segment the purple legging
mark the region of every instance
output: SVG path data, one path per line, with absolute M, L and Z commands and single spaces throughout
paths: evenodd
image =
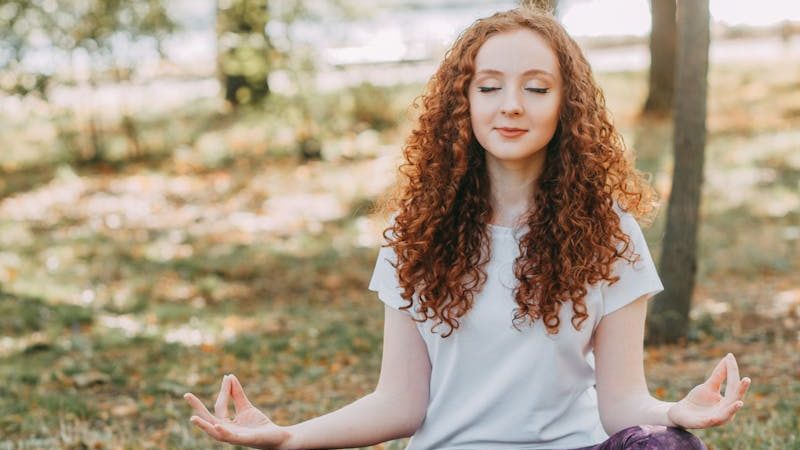
M 700 439 L 689 432 L 679 428 L 660 426 L 643 425 L 626 428 L 614 434 L 602 443 L 573 450 L 700 450 L 708 450 Z

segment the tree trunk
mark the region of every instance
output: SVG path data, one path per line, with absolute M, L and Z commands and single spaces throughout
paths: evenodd
M 144 157 L 144 152 L 139 137 L 139 133 L 134 119 L 128 108 L 127 100 L 127 96 L 124 92 L 119 98 L 121 102 L 120 108 L 121 114 L 120 127 L 125 137 L 128 144 L 128 151 L 125 159 L 138 159 Z M 115 67 L 114 73 L 115 77 L 115 81 L 119 87 L 130 78 L 124 77 L 121 67 Z
M 217 64 L 225 98 L 234 107 L 243 104 L 258 103 L 270 94 L 268 78 L 270 68 L 271 48 L 265 29 L 269 17 L 268 0 L 233 0 L 223 2 L 217 0 L 216 19 L 217 45 Z
M 675 0 L 651 0 L 651 17 L 650 50 L 651 59 L 649 75 L 649 94 L 642 111 L 642 115 L 658 117 L 659 116 L 667 116 L 671 111 L 674 93 L 676 38 L 676 7 Z
M 686 337 L 688 331 L 689 313 L 697 269 L 697 241 L 706 131 L 706 109 L 709 39 L 709 11 L 708 0 L 678 0 L 678 61 L 675 105 L 673 118 L 674 122 L 674 168 L 672 188 L 668 203 L 666 231 L 663 241 L 660 269 L 666 290 L 653 302 L 648 325 L 648 344 L 675 343 Z
M 103 159 L 105 152 L 100 127 L 97 122 L 95 114 L 95 102 L 90 99 L 88 108 L 89 148 L 83 148 L 80 155 L 81 162 L 86 163 L 97 163 Z M 94 68 L 91 68 L 89 76 L 89 86 L 93 97 L 97 90 L 97 84 L 95 77 Z

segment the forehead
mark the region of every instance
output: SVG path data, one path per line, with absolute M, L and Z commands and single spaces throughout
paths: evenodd
M 535 32 L 528 29 L 518 29 L 495 34 L 488 38 L 479 49 L 475 59 L 475 71 L 488 70 L 496 70 L 509 75 L 517 75 L 533 69 L 542 70 L 552 73 L 558 80 L 560 71 L 557 56 L 545 39 Z

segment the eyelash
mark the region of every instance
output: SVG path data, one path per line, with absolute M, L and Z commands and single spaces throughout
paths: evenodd
M 550 92 L 548 88 L 525 88 L 526 91 L 538 93 L 542 94 Z M 502 88 L 494 87 L 478 87 L 479 91 L 483 93 L 487 93 L 499 90 Z

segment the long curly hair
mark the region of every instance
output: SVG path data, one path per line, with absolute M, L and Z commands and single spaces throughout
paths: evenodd
M 450 327 L 444 338 L 460 326 L 458 319 L 468 312 L 487 278 L 485 267 L 491 256 L 489 223 L 493 213 L 490 201 L 490 184 L 484 151 L 472 132 L 468 94 L 479 48 L 492 35 L 518 29 L 531 29 L 546 40 L 557 56 L 564 85 L 558 127 L 546 149 L 546 161 L 533 198 L 532 209 L 522 217 L 529 230 L 519 239 L 519 255 L 513 267 L 517 281 L 513 326 L 542 319 L 548 333 L 557 333 L 560 325 L 559 313 L 562 304 L 571 301 L 573 313 L 572 324 L 577 331 L 588 316 L 584 300 L 588 286 L 603 280 L 613 283 L 619 278 L 612 275 L 612 264 L 621 257 L 633 262 L 636 258 L 627 235 L 622 232 L 614 204 L 648 224 L 655 214 L 658 203 L 655 191 L 625 156 L 625 146 L 606 109 L 605 99 L 581 50 L 551 14 L 541 10 L 527 8 L 498 13 L 475 22 L 460 35 L 429 82 L 421 100 L 418 122 L 406 140 L 396 188 L 385 200 L 383 207 L 396 217 L 383 234 L 397 255 L 396 268 L 406 310 L 412 306 L 417 295 L 418 309 L 426 318 L 414 317 L 419 323 L 433 318 L 435 327 L 443 323 Z

